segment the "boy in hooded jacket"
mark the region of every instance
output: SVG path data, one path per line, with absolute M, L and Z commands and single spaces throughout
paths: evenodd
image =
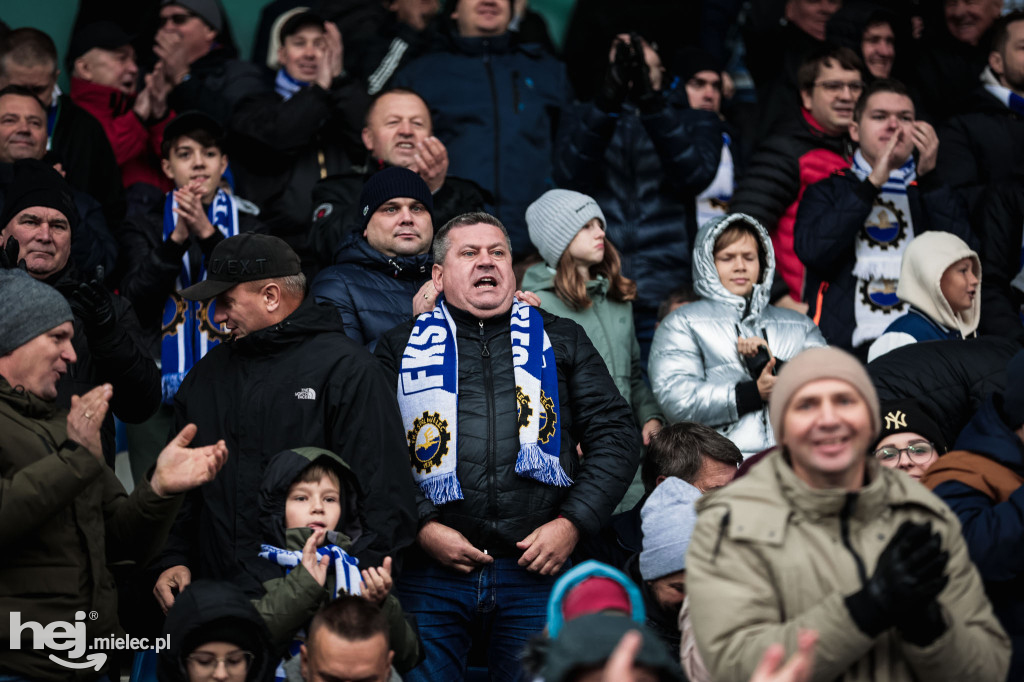
M 273 651 L 285 651 L 285 658 L 297 660 L 298 643 L 314 614 L 330 600 L 344 593 L 360 595 L 380 606 L 389 621 L 391 647 L 395 654 L 393 665 L 401 674 L 414 667 L 422 656 L 417 633 L 405 618 L 397 598 L 391 594 L 391 558 L 385 558 L 382 566 L 359 571 L 357 561 L 346 552 L 364 532 L 359 506 L 360 494 L 357 480 L 346 463 L 331 451 L 308 446 L 280 452 L 271 459 L 264 473 L 259 496 L 260 524 L 263 543 L 259 557 L 253 560 L 252 567 L 263 584 L 265 595 L 253 603 L 270 630 Z

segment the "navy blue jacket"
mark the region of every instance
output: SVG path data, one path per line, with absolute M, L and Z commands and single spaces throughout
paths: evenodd
M 856 235 L 863 227 L 879 191 L 869 180 L 859 180 L 850 170 L 842 170 L 819 182 L 808 186 L 802 197 L 794 226 L 794 251 L 806 268 L 804 286 L 805 298 L 811 305 L 810 315 L 816 314 L 815 298 L 824 284 L 828 284 L 821 296 L 819 326 L 829 344 L 850 350 L 855 323 L 854 297 L 857 280 L 853 275 Z M 921 188 L 916 182 L 908 187 L 907 194 L 915 236 L 931 229 L 950 232 L 973 246 L 964 199 L 946 187 L 929 185 L 929 177 Z
M 383 333 L 413 317 L 412 301 L 421 286 L 431 276 L 432 258 L 430 254 L 402 257 L 389 257 L 371 247 L 362 234 L 352 233 L 339 248 L 335 264 L 321 271 L 312 284 L 311 293 L 317 303 L 330 303 L 336 307 L 343 321 L 345 334 L 358 343 L 373 348 L 377 340 Z
M 544 51 L 539 45 L 519 44 L 511 33 L 485 39 L 445 36 L 443 49 L 416 59 L 396 74 L 393 85 L 411 88 L 420 94 L 430 107 L 435 135 L 446 145 L 450 161 L 449 174 L 474 181 L 494 196 L 493 210 L 509 230 L 514 252 L 518 257 L 534 250 L 529 239 L 525 222 L 525 208 L 552 185 L 551 178 L 553 147 L 560 114 L 571 100 L 571 91 L 563 64 Z
M 563 125 L 555 163 L 555 179 L 559 186 L 589 194 L 597 200 L 607 218 L 607 236 L 620 252 L 624 274 L 638 282 L 636 309 L 656 310 L 662 299 L 677 285 L 690 282 L 691 253 L 696 232 L 695 196 L 707 187 L 714 178 L 721 159 L 722 125 L 715 113 L 689 109 L 683 92 L 669 91 L 663 110 L 644 116 L 627 103 L 620 114 L 608 114 L 590 102 L 577 105 Z
M 1012 640 L 1013 650 L 1009 680 L 1020 680 L 1024 674 L 1024 486 L 1018 487 L 1005 502 L 997 503 L 984 492 L 957 481 L 945 481 L 933 490 L 958 515 L 971 558 L 980 572 L 996 615 Z M 990 396 L 960 434 L 954 449 L 966 450 L 993 460 L 1019 476 L 1024 476 L 1024 444 L 1000 416 L 1001 393 Z
M 946 329 L 932 319 L 923 312 L 912 306 L 908 312 L 895 320 L 886 328 L 884 333 L 901 332 L 913 336 L 916 341 L 955 340 L 964 338 L 957 329 Z

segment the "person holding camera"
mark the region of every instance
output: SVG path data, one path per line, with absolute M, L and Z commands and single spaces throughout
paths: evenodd
M 793 311 L 768 304 L 776 257 L 767 230 L 750 216 L 736 213 L 709 220 L 698 233 L 693 255 L 694 287 L 701 299 L 673 311 L 659 326 L 653 340 L 649 366 L 652 388 L 669 422 L 696 421 L 715 428 L 734 443 L 746 458 L 775 444 L 775 437 L 768 419 L 768 404 L 781 364 L 807 348 L 826 345 L 821 333 L 809 318 Z
M 635 327 L 645 365 L 657 320 L 657 309 L 662 300 L 679 285 L 690 283 L 690 256 L 698 226 L 696 220 L 696 197 L 714 180 L 722 155 L 722 123 L 715 112 L 690 108 L 685 88 L 665 70 L 656 48 L 635 33 L 621 34 L 613 40 L 603 83 L 593 101 L 582 103 L 568 111 L 561 124 L 554 165 L 554 180 L 558 186 L 594 197 L 606 217 L 606 237 L 620 249 L 622 274 L 637 283 L 637 299 L 633 301 Z

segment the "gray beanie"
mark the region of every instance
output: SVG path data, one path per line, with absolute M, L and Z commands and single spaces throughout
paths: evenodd
M 685 569 L 685 555 L 698 517 L 694 505 L 702 493 L 695 486 L 675 477 L 668 477 L 651 493 L 641 509 L 641 518 L 643 538 L 642 549 L 639 558 L 639 568 L 643 579 L 648 581 L 657 579 Z
M 7 354 L 42 334 L 68 321 L 73 321 L 72 311 L 66 300 L 55 288 L 34 279 L 25 271 L 16 268 L 11 270 L 0 269 L 0 301 L 3 301 L 3 313 L 0 317 L 0 356 Z
M 575 191 L 560 189 L 554 189 L 546 192 L 526 209 L 526 218 L 530 239 L 548 266 L 556 269 L 559 260 L 579 231 L 593 218 L 599 218 L 604 228 L 607 224 L 603 212 L 595 200 L 589 196 Z

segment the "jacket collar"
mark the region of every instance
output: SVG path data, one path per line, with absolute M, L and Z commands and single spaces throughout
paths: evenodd
M 119 116 L 130 110 L 134 103 L 135 95 L 128 95 L 115 88 L 90 82 L 77 77 L 71 77 L 71 97 L 74 102 L 87 109 L 107 109 L 115 116 Z
M 353 233 L 339 246 L 335 264 L 349 263 L 384 272 L 397 279 L 420 280 L 430 276 L 430 272 L 433 262 L 431 252 L 409 256 L 388 256 L 376 250 L 369 244 L 364 236 L 358 233 Z
M 27 417 L 35 419 L 49 419 L 57 412 L 57 406 L 55 401 L 46 401 L 20 387 L 12 387 L 4 377 L 0 377 L 0 400 L 8 404 L 17 412 Z
M 247 355 L 260 355 L 277 352 L 280 348 L 290 346 L 302 337 L 315 335 L 324 332 L 344 332 L 344 328 L 335 308 L 329 304 L 318 305 L 311 296 L 307 296 L 297 309 L 282 321 L 269 327 L 258 330 L 228 344 L 234 351 Z
M 867 520 L 881 513 L 886 506 L 887 496 L 886 482 L 879 473 L 880 466 L 874 458 L 866 455 L 865 484 L 857 491 L 849 491 L 842 489 L 817 489 L 810 486 L 796 475 L 781 447 L 774 449 L 768 458 L 778 483 L 781 494 L 793 508 L 812 519 L 836 515 L 847 511 L 852 517 Z

